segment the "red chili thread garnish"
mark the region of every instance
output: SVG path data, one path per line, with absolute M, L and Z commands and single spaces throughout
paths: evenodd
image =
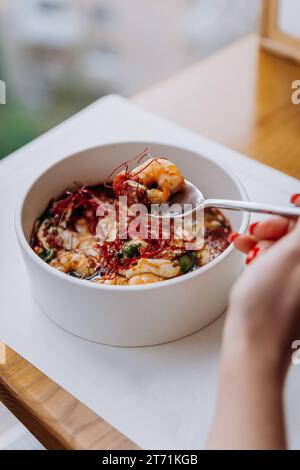
M 146 157 L 151 157 L 148 153 L 149 148 L 147 146 L 142 153 L 127 161 L 122 164 L 118 167 L 105 179 L 104 184 L 105 187 L 112 188 L 117 196 L 123 195 L 127 196 L 129 201 L 129 205 L 139 202 L 146 204 L 148 203 L 146 196 L 146 190 L 143 184 L 138 175 L 144 171 L 149 166 L 155 162 L 161 164 L 158 159 L 168 159 L 164 157 L 154 157 L 144 166 L 137 172 L 133 174 L 133 173 L 129 171 L 129 164 L 134 161 L 138 164 Z M 133 181 L 138 184 L 135 188 L 128 186 L 128 181 Z M 112 185 L 108 183 L 116 172 L 119 172 L 114 178 Z
M 99 269 L 104 267 L 105 273 L 102 277 L 105 279 L 112 279 L 122 271 L 130 268 L 136 264 L 142 258 L 152 259 L 161 258 L 173 260 L 185 251 L 184 246 L 178 247 L 175 242 L 174 238 L 174 234 L 171 229 L 171 236 L 167 239 L 162 238 L 162 231 L 160 225 L 158 235 L 161 236 L 157 239 L 151 239 L 151 226 L 149 222 L 148 227 L 148 238 L 144 239 L 146 243 L 145 248 L 143 245 L 138 248 L 140 254 L 131 258 L 125 258 L 119 257 L 124 246 L 130 239 L 128 232 L 125 235 L 127 240 L 121 240 L 118 238 L 113 241 L 106 241 L 102 243 L 99 248 L 100 252 L 100 258 Z
M 148 151 L 149 149 L 147 146 L 142 152 L 131 159 L 128 160 L 123 163 L 113 170 L 113 172 L 105 178 L 104 185 L 104 186 L 108 188 L 112 188 L 113 187 L 112 185 L 108 183 L 114 174 L 120 170 L 120 171 L 124 171 L 124 167 L 125 169 L 125 174 L 129 173 L 128 172 L 129 164 L 137 160 L 138 164 L 144 157 L 148 155 Z

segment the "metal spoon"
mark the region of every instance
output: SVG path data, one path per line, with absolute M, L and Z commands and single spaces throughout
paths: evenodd
M 155 218 L 172 219 L 190 215 L 195 213 L 200 210 L 211 207 L 222 209 L 227 209 L 235 211 L 243 211 L 266 214 L 278 215 L 288 217 L 300 217 L 300 209 L 292 206 L 282 206 L 265 203 L 260 203 L 245 201 L 221 199 L 205 199 L 200 190 L 189 181 L 185 180 L 185 187 L 184 191 L 172 195 L 168 202 L 168 207 L 162 209 L 158 216 L 156 213 L 150 215 Z M 179 204 L 183 209 L 185 204 L 192 205 L 194 208 L 181 212 L 174 210 L 170 207 L 174 204 Z

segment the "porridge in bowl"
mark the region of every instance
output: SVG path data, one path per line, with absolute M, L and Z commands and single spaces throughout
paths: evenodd
M 142 154 L 123 164 L 102 183 L 90 185 L 76 184 L 51 201 L 46 209 L 34 223 L 31 239 L 31 246 L 35 253 L 52 267 L 71 276 L 98 284 L 126 286 L 131 286 L 159 282 L 180 276 L 204 266 L 224 252 L 229 245 L 228 236 L 231 231 L 231 224 L 221 211 L 215 208 L 205 209 L 202 222 L 204 237 L 200 243 L 188 248 L 185 237 L 179 237 L 173 220 L 167 228 L 162 221 L 158 222 L 153 232 L 153 220 L 148 213 L 139 211 L 141 204 L 149 210 L 150 206 L 167 203 L 172 195 L 184 190 L 185 180 L 179 168 L 168 159 L 160 156 L 150 158 L 144 151 Z M 129 171 L 129 164 L 135 164 L 135 168 Z

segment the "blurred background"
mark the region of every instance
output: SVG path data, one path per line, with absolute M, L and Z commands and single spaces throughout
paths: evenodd
M 7 83 L 7 103 L 0 106 L 0 159 L 7 155 L 95 100 L 108 93 L 118 93 L 129 96 L 192 64 L 221 47 L 257 28 L 261 0 L 22 0 L 0 0 L 0 79 Z

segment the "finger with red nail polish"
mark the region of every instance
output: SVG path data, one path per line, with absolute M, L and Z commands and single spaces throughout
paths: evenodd
M 293 194 L 291 197 L 290 202 L 293 204 L 300 205 L 300 193 L 295 193 L 297 194 Z
M 247 256 L 245 261 L 246 265 L 248 265 L 254 260 L 255 256 L 255 249 L 251 249 L 253 250 L 250 250 Z
M 258 242 L 256 246 L 258 248 L 259 248 L 260 253 L 267 251 L 270 248 L 276 243 L 276 241 L 270 240 L 263 240 L 259 242 Z
M 259 256 L 261 252 L 261 248 L 258 246 L 257 245 L 254 249 L 254 254 L 253 259 L 255 259 Z
M 254 248 L 257 242 L 255 238 L 251 236 L 246 234 L 242 234 L 235 238 L 234 243 L 235 248 L 244 253 L 247 254 Z
M 246 263 L 247 265 L 251 263 L 252 261 L 258 257 L 261 252 L 262 251 L 260 247 L 256 245 L 248 254 L 246 258 Z
M 250 235 L 254 235 L 254 231 L 257 226 L 258 226 L 259 222 L 255 222 L 251 224 L 250 225 L 248 230 Z
M 232 232 L 228 237 L 228 241 L 229 243 L 233 243 L 240 235 L 240 234 L 236 232 Z
M 278 240 L 287 234 L 295 225 L 295 221 L 290 219 L 278 216 L 274 216 L 260 222 L 255 228 L 255 237 L 257 241 L 266 240 Z
M 246 258 L 246 264 L 249 264 L 261 254 L 265 252 L 270 248 L 276 243 L 276 241 L 268 240 L 265 240 L 258 242 L 250 252 L 249 252 L 247 257 Z

